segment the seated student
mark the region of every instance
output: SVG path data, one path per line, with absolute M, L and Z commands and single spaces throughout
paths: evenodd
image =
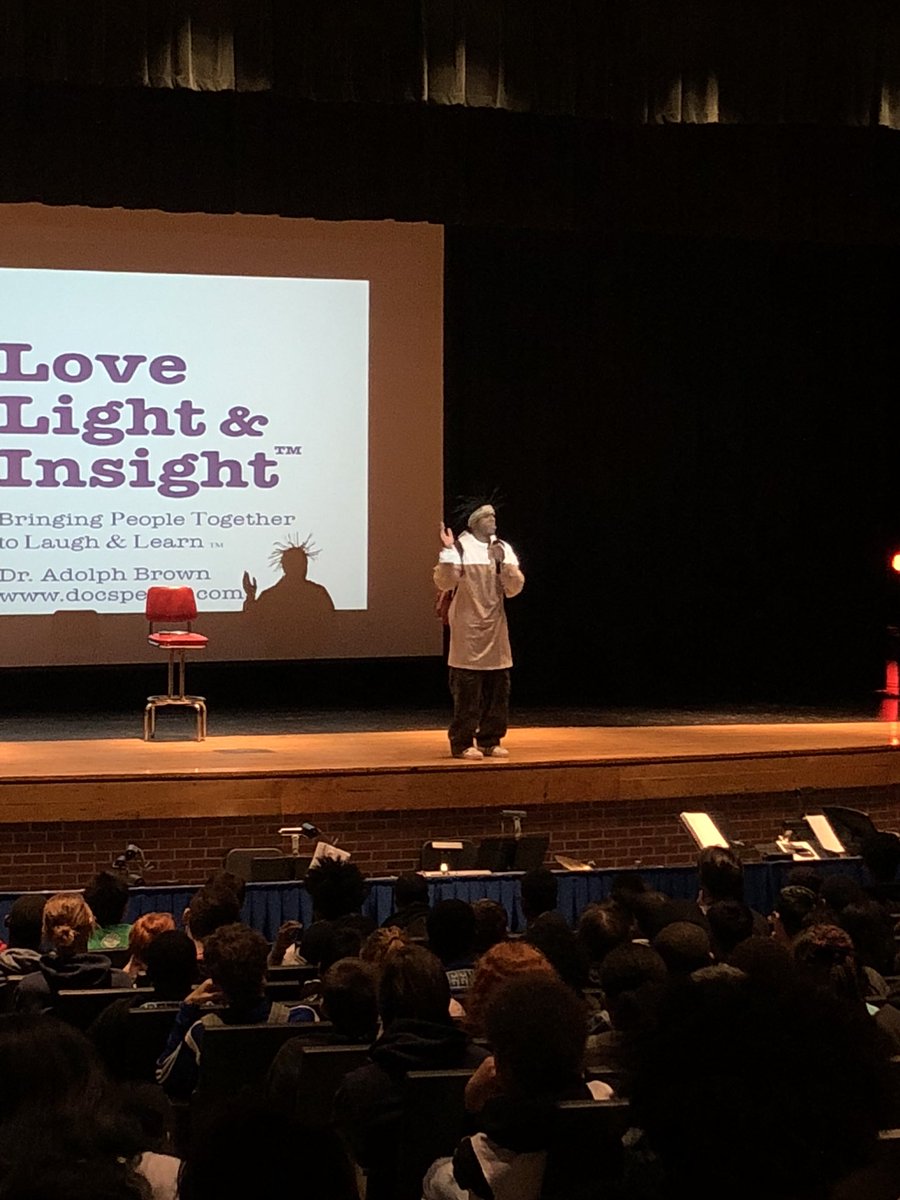
M 668 992 L 658 1010 L 655 1026 L 635 1046 L 638 1058 L 631 1100 L 634 1126 L 643 1129 L 662 1174 L 655 1193 L 664 1197 L 697 1196 L 699 1181 L 714 1181 L 715 1194 L 734 1200 L 803 1200 L 831 1197 L 833 1185 L 875 1150 L 879 1128 L 886 1128 L 889 1093 L 886 1064 L 870 1022 L 824 991 L 814 991 L 797 980 L 777 989 L 763 987 L 739 974 L 708 976 Z
M 299 947 L 289 947 L 283 959 L 284 966 L 305 962 L 324 968 L 342 957 L 358 954 L 360 944 L 375 928 L 375 922 L 360 912 L 369 890 L 365 878 L 355 863 L 333 859 L 324 859 L 308 871 L 304 885 L 311 898 L 313 906 L 313 922 L 303 932 Z
M 475 934 L 473 949 L 476 960 L 493 946 L 506 942 L 509 935 L 509 919 L 507 911 L 499 902 L 487 898 L 483 898 L 472 902 L 472 910 L 475 917 Z
M 399 876 L 393 886 L 395 911 L 381 923 L 383 927 L 395 927 L 401 929 L 411 938 L 422 938 L 426 936 L 426 920 L 430 907 L 428 881 L 421 875 L 417 873 Z
M 207 938 L 205 944 L 204 967 L 210 976 L 189 994 L 179 1008 L 172 1031 L 157 1067 L 157 1079 L 172 1097 L 188 1097 L 197 1083 L 205 1029 L 210 1027 L 232 1024 L 278 1024 L 316 1020 L 315 1011 L 304 1005 L 291 1006 L 267 1000 L 263 991 L 269 946 L 261 934 L 238 923 L 220 928 Z M 216 1012 L 203 1011 L 208 1004 L 222 1004 L 224 1008 Z
M 15 1004 L 17 1010 L 47 1012 L 52 1010 L 56 994 L 59 990 L 121 987 L 132 987 L 134 982 L 125 972 L 111 967 L 110 960 L 101 954 L 88 952 L 88 942 L 95 923 L 93 914 L 79 893 L 58 893 L 47 900 L 42 917 L 43 944 L 50 949 L 40 959 L 39 968 L 25 977 L 16 991 Z
M 144 950 L 146 981 L 154 990 L 154 1000 L 146 1002 L 145 1007 L 182 1002 L 199 982 L 196 946 L 192 939 L 180 929 L 161 932 Z
M 753 936 L 754 922 L 752 911 L 743 902 L 734 900 L 724 900 L 713 903 L 707 910 L 707 918 L 709 922 L 713 955 L 717 962 L 726 962 L 734 950 L 740 943 Z
M 726 901 L 744 902 L 744 889 L 743 866 L 737 854 L 729 848 L 717 847 L 705 847 L 698 856 L 698 873 L 700 886 L 697 904 L 705 914 L 713 904 Z M 754 933 L 765 937 L 769 932 L 768 925 L 765 917 L 751 909 Z
M 444 967 L 432 953 L 414 944 L 397 950 L 384 961 L 378 994 L 378 1000 L 383 1032 L 370 1051 L 371 1063 L 348 1074 L 335 1098 L 335 1119 L 358 1164 L 367 1171 L 367 1200 L 392 1200 L 398 1165 L 399 1126 L 402 1119 L 403 1079 L 409 1070 L 475 1067 L 487 1056 L 485 1051 L 470 1044 L 465 1033 L 454 1026 L 448 1012 L 450 991 Z
M 805 921 L 816 908 L 818 904 L 818 896 L 808 888 L 792 885 L 781 889 L 777 898 L 770 920 L 773 938 L 782 944 L 789 947 L 803 927 Z
M 360 947 L 358 957 L 365 963 L 370 965 L 379 970 L 387 957 L 397 949 L 410 944 L 408 937 L 398 926 L 383 926 L 373 931 L 365 940 Z
M 626 1059 L 630 1042 L 652 1024 L 657 1004 L 667 983 L 667 968 L 661 956 L 652 948 L 635 943 L 630 943 L 616 948 L 607 955 L 600 969 L 600 979 L 611 1029 L 589 1037 L 587 1052 L 588 1061 L 592 1066 L 615 1068 L 621 1067 Z
M 452 989 L 462 989 L 470 986 L 474 973 L 474 954 L 475 920 L 471 905 L 459 899 L 441 900 L 435 904 L 428 915 L 426 924 L 430 950 L 442 963 L 446 972 L 449 985 Z
M 322 1017 L 333 1025 L 327 1036 L 327 1044 L 370 1046 L 377 1038 L 379 1021 L 377 999 L 378 970 L 371 964 L 352 957 L 337 961 L 324 974 L 322 980 Z M 292 1109 L 301 1084 L 305 1047 L 310 1045 L 309 1039 L 297 1039 L 286 1043 L 278 1052 L 269 1071 L 268 1082 L 268 1095 L 288 1112 Z
M 146 972 L 146 952 L 153 940 L 161 934 L 175 929 L 175 923 L 171 913 L 151 912 L 139 917 L 131 927 L 128 937 L 129 959 L 124 969 L 128 975 L 134 979 Z
M 123 949 L 127 947 L 130 925 L 123 920 L 128 903 L 129 891 L 127 881 L 107 871 L 101 871 L 84 890 L 84 899 L 93 913 L 96 924 L 92 932 L 88 946 L 89 950 Z
M 185 931 L 195 943 L 198 962 L 203 962 L 205 941 L 215 930 L 240 922 L 240 904 L 233 889 L 229 887 L 212 887 L 204 886 L 195 893 L 183 914 L 182 921 Z
M 465 997 L 465 1027 L 473 1037 L 484 1037 L 486 1032 L 485 1017 L 493 996 L 508 979 L 522 973 L 541 974 L 556 977 L 554 969 L 540 950 L 522 939 L 500 943 L 487 951 L 478 961 L 472 983 Z
M 548 911 L 533 920 L 523 938 L 539 950 L 555 969 L 559 977 L 581 997 L 589 981 L 589 967 L 587 957 L 582 945 L 559 912 Z
M 900 866 L 900 838 L 895 833 L 880 831 L 871 835 L 861 843 L 860 852 L 870 880 L 868 891 L 875 899 L 893 904 L 900 898 L 900 890 L 897 883 L 897 873 Z
M 588 905 L 583 911 L 578 921 L 576 936 L 588 961 L 589 977 L 592 982 L 598 982 L 598 973 L 600 965 L 608 953 L 617 947 L 630 941 L 632 928 L 632 916 L 612 900 L 601 903 Z
M 522 913 L 529 928 L 542 914 L 556 911 L 558 899 L 558 884 L 556 876 L 547 868 L 539 868 L 523 874 L 520 884 L 520 892 Z
M 661 930 L 652 941 L 652 948 L 662 957 L 671 978 L 682 978 L 696 971 L 712 965 L 712 951 L 709 936 L 703 928 L 692 923 L 680 921 L 671 923 Z
M 494 1053 L 477 1070 L 466 1088 L 466 1106 L 477 1115 L 478 1133 L 463 1139 L 452 1158 L 437 1160 L 426 1176 L 423 1189 L 425 1200 L 461 1200 L 466 1196 L 492 1200 L 537 1200 L 542 1195 L 548 1150 L 554 1128 L 555 1104 L 561 1100 L 606 1099 L 612 1094 L 607 1084 L 584 1082 L 584 1057 L 587 1032 L 584 1009 L 570 989 L 552 975 L 523 973 L 505 981 L 491 999 L 486 1012 L 486 1030 Z M 603 1171 L 601 1148 L 586 1148 L 590 1157 L 589 1171 L 596 1184 Z M 562 1165 L 575 1172 L 575 1163 Z
M 888 996 L 888 989 L 883 977 L 895 975 L 896 951 L 893 922 L 886 910 L 876 901 L 863 896 L 862 900 L 846 905 L 839 914 L 839 923 L 851 936 L 857 956 L 869 977 L 869 995 Z
M 40 894 L 29 894 L 17 897 L 6 916 L 7 938 L 7 948 L 0 953 L 0 980 L 6 975 L 26 975 L 39 968 L 43 912 L 47 897 Z
M 56 1200 L 63 1197 L 118 1200 L 151 1196 L 147 1181 L 154 1180 L 153 1196 L 158 1200 L 175 1199 L 179 1160 L 155 1151 L 155 1139 L 143 1128 L 134 1111 L 104 1073 L 92 1045 L 82 1032 L 50 1016 L 33 1014 L 5 1014 L 0 1017 L 0 1191 L 4 1197 L 28 1197 L 32 1200 Z M 106 1189 L 95 1187 L 98 1179 L 106 1181 Z M 84 1188 L 79 1190 L 73 1183 L 81 1177 Z

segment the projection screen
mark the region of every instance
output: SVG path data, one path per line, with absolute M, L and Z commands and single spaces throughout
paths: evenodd
M 440 627 L 432 613 L 430 576 L 442 511 L 442 230 L 434 226 L 25 206 L 0 206 L 0 665 L 133 663 L 149 659 L 143 606 L 148 586 L 188 584 L 194 589 L 212 660 L 423 655 L 440 652 Z

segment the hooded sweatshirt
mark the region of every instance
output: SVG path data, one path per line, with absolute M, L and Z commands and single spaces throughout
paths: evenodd
M 39 951 L 23 947 L 8 947 L 0 953 L 0 975 L 25 975 L 38 970 L 41 956 Z
M 124 971 L 112 968 L 110 960 L 101 954 L 89 953 L 61 956 L 53 952 L 41 957 L 37 969 L 23 979 L 16 992 L 15 1006 L 18 1011 L 47 1012 L 52 1010 L 54 999 L 60 990 L 76 990 L 117 987 L 126 988 L 134 986 L 134 981 Z
M 348 1140 L 357 1162 L 367 1170 L 367 1200 L 380 1200 L 393 1194 L 398 1165 L 399 1136 L 403 1107 L 403 1080 L 408 1071 L 476 1067 L 487 1055 L 487 1051 L 469 1043 L 465 1033 L 451 1024 L 409 1018 L 394 1021 L 373 1046 L 370 1052 L 372 1063 L 347 1074 L 335 1098 L 335 1118 L 338 1127 Z

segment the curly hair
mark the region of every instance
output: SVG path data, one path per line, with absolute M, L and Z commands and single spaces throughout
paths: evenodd
M 479 960 L 465 1002 L 467 1031 L 474 1036 L 483 1035 L 485 1015 L 491 999 L 501 984 L 513 976 L 526 972 L 555 976 L 555 971 L 542 952 L 530 944 L 523 941 L 511 941 L 496 944 L 484 953 Z
M 251 1003 L 262 996 L 269 949 L 268 944 L 262 934 L 239 923 L 234 923 L 222 927 L 209 936 L 204 945 L 204 964 L 215 985 L 222 990 L 230 1006 L 239 1007 Z
M 330 920 L 360 911 L 367 895 L 367 888 L 364 876 L 354 863 L 326 857 L 308 871 L 305 882 L 305 887 L 313 902 L 315 912 L 321 919 Z

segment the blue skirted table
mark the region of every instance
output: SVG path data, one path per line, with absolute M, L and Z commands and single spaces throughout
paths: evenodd
M 297 919 L 307 925 L 312 919 L 312 902 L 300 883 L 251 883 L 247 888 L 242 918 L 271 941 L 284 921 Z M 471 901 L 487 898 L 498 901 L 508 912 L 513 933 L 525 928 L 520 904 L 519 873 L 470 876 L 448 876 L 428 881 L 432 901 L 455 898 Z M 558 909 L 572 926 L 588 904 L 607 899 L 618 872 L 611 869 L 580 872 L 556 872 L 559 883 Z M 133 887 L 126 918 L 129 922 L 150 911 L 171 912 L 179 925 L 182 913 L 199 885 Z M 757 911 L 768 915 L 793 863 L 777 862 L 746 865 L 744 874 L 746 902 Z M 643 868 L 639 871 L 647 886 L 679 900 L 697 897 L 698 879 L 695 866 Z M 380 925 L 393 911 L 393 878 L 370 879 L 370 892 L 363 911 Z M 821 861 L 812 865 L 824 874 L 846 874 L 864 882 L 864 869 L 859 858 Z M 0 941 L 5 930 L 5 916 L 19 893 L 1 893 L 0 898 Z

